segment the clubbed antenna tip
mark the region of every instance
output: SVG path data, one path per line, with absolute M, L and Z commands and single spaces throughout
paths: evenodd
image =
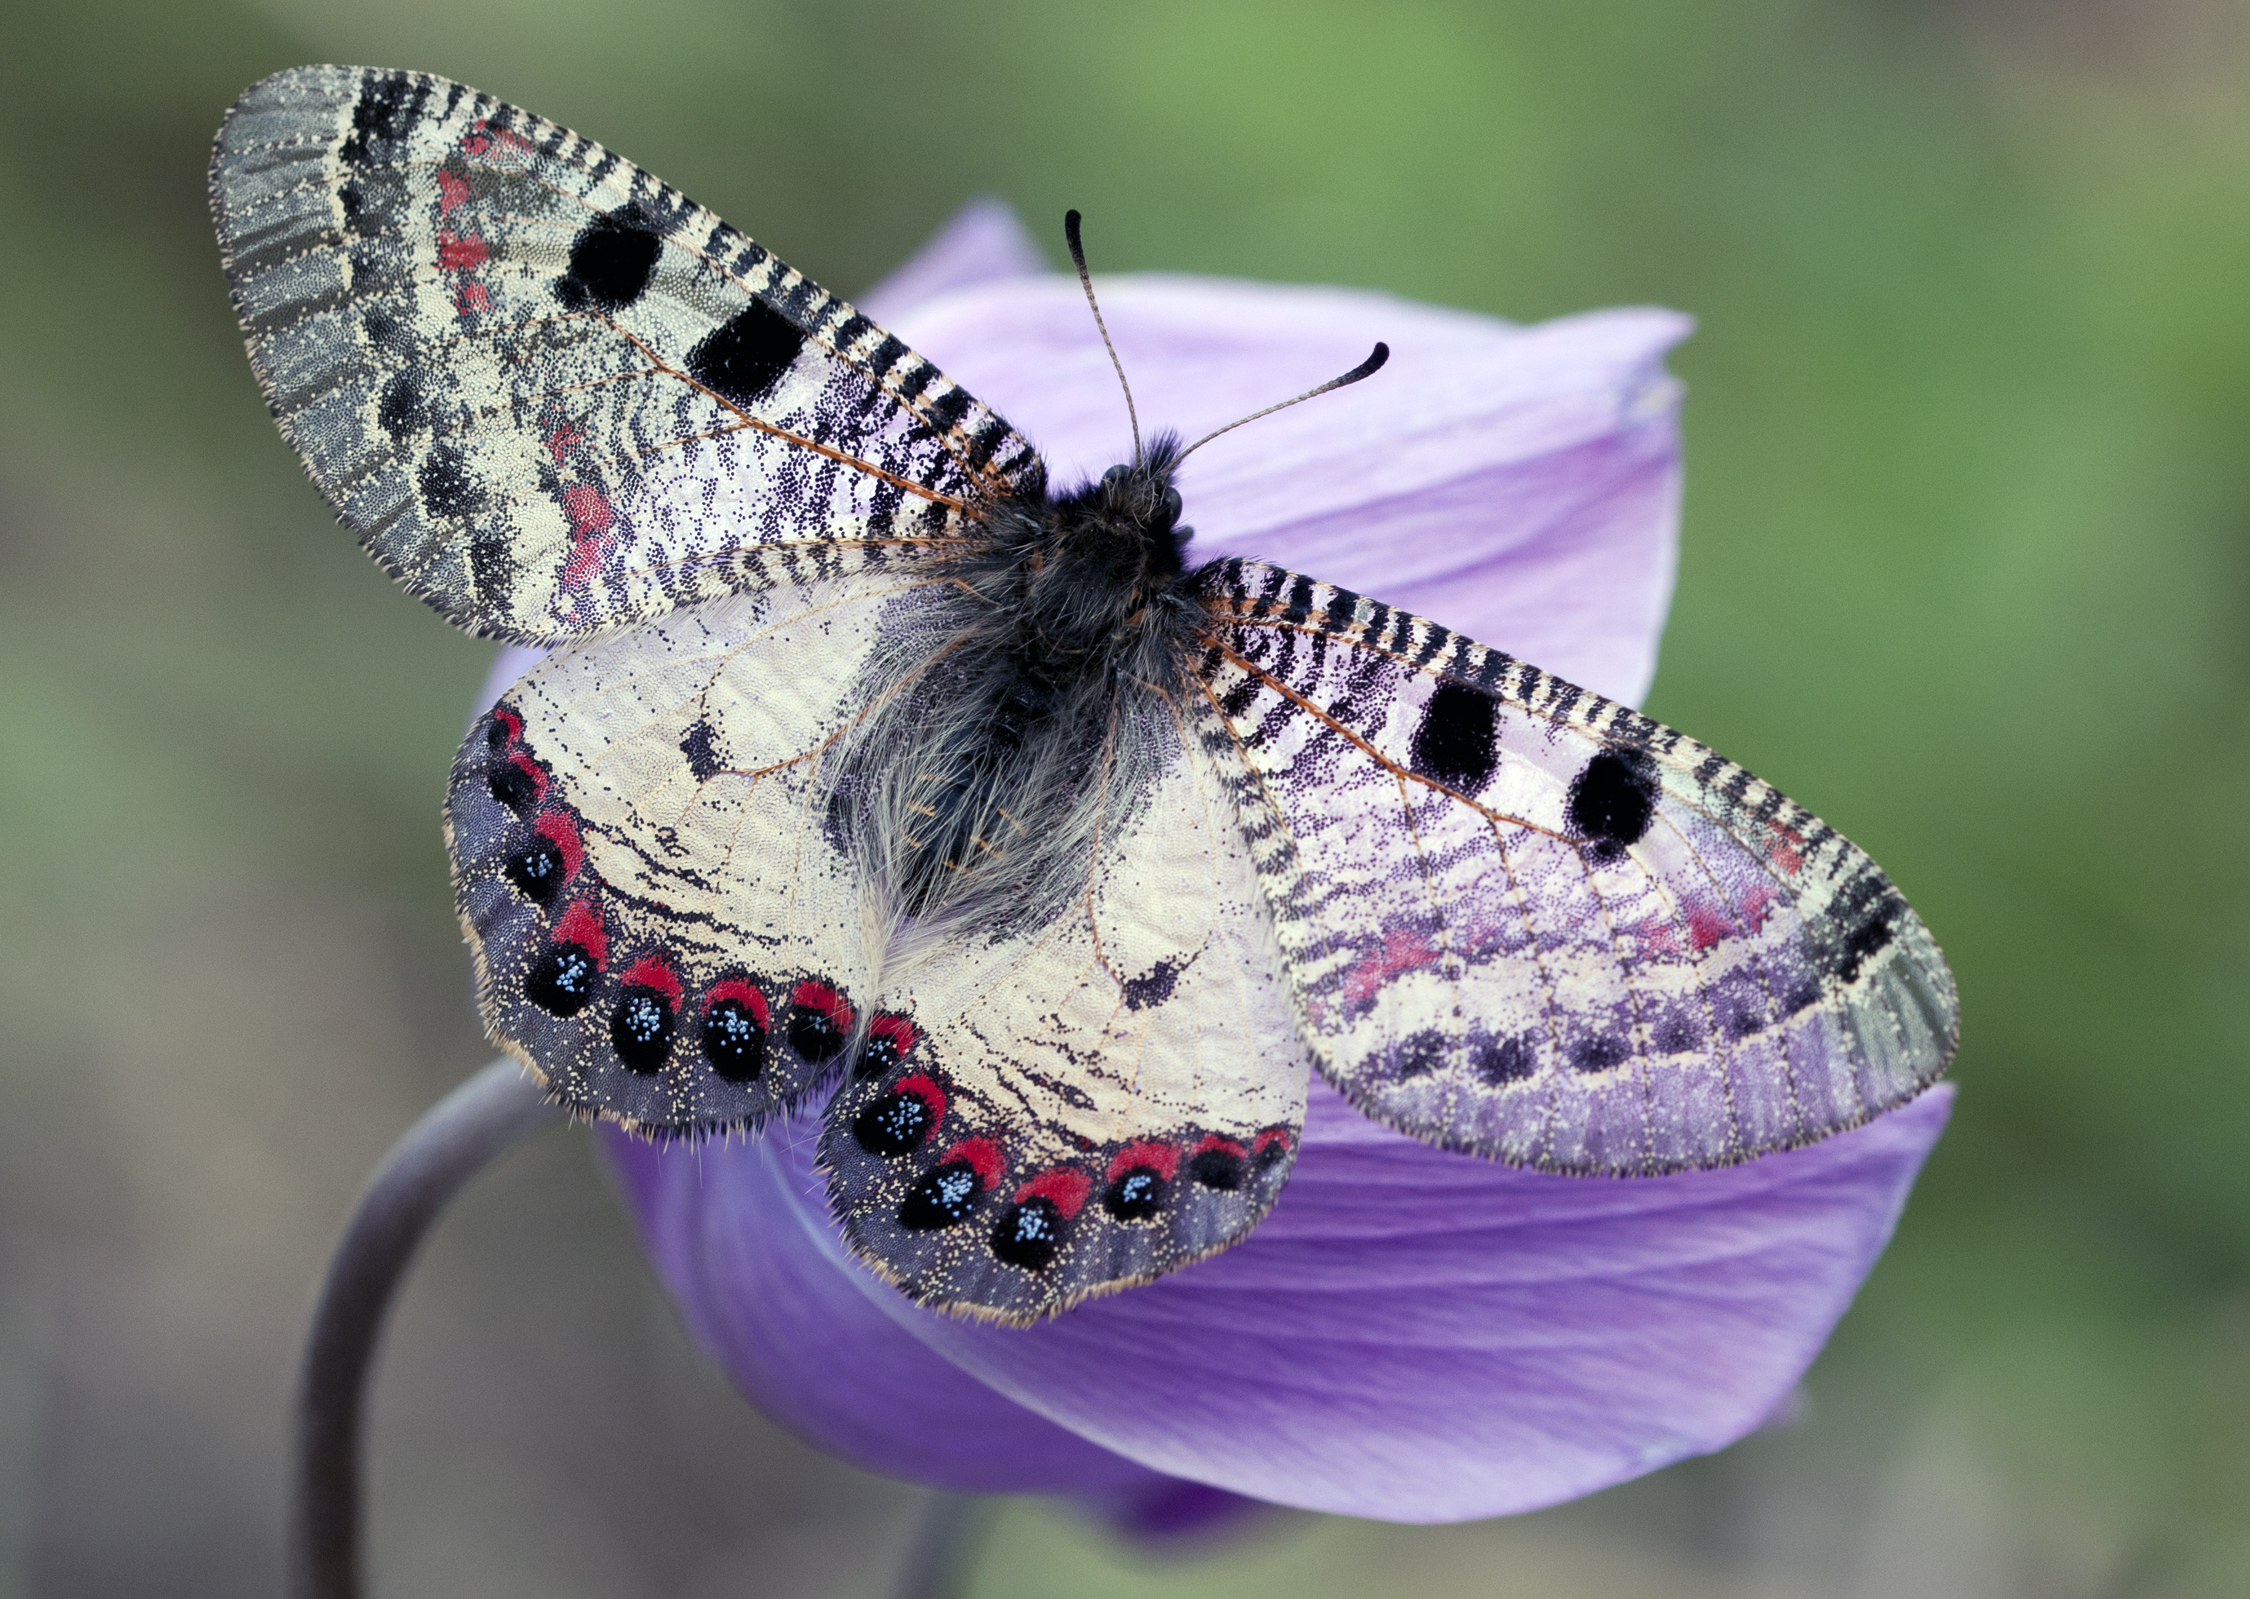
M 1067 245 L 1095 320 L 1124 392 L 1134 441 L 1134 463 L 1138 466 L 1144 457 L 1134 401 L 1121 362 L 1106 328 L 1091 281 L 1085 257 L 1081 234 L 1081 214 L 1074 208 L 1066 211 L 1064 226 Z

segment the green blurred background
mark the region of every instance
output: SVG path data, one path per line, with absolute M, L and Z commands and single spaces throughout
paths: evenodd
M 426 67 L 492 90 L 627 152 L 847 294 L 873 281 L 972 193 L 999 192 L 1045 232 L 1068 204 L 1099 218 L 1101 264 L 1377 286 L 1522 319 L 1635 301 L 1692 311 L 1683 570 L 1652 710 L 1769 776 L 1869 847 L 1911 894 L 1955 962 L 1965 1009 L 1959 1111 L 1886 1258 L 1811 1379 L 1797 1424 L 1565 1510 L 1481 1527 L 1415 1530 L 1281 1516 L 1241 1546 L 1155 1569 L 1055 1508 L 1012 1503 L 993 1520 L 971 1593 L 1483 1594 L 2210 1595 L 2250 1593 L 2250 871 L 2250 628 L 2250 9 L 2237 0 L 1584 0 L 1571 4 L 758 4 L 729 0 L 11 4 L 0 18 L 0 1449 L 0 1593 L 276 1592 L 285 1386 L 312 1279 L 359 1177 L 420 1106 L 488 1054 L 469 1013 L 436 820 L 443 775 L 488 655 L 391 590 L 332 522 L 265 418 L 232 326 L 202 204 L 206 150 L 221 111 L 255 77 L 311 59 Z M 374 1560 L 379 1592 L 558 1596 L 884 1593 L 919 1496 L 817 1456 L 759 1420 L 687 1349 L 577 1133 L 547 1138 L 481 1182 L 447 1223 L 400 1311 L 375 1410 Z

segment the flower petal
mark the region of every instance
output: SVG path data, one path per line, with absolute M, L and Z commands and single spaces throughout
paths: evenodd
M 707 1347 L 761 1405 L 860 1459 L 927 1480 L 958 1484 L 981 1469 L 1054 1492 L 1094 1487 L 1091 1462 L 1039 1439 L 1018 1445 L 1000 1419 L 945 1387 L 926 1412 L 904 1412 L 930 1369 L 914 1363 L 876 1444 L 863 1420 L 803 1419 L 807 1403 L 834 1407 L 885 1378 L 874 1362 L 903 1358 L 820 1273 L 825 1267 L 914 1341 L 1060 1426 L 1157 1471 L 1282 1504 L 1403 1521 L 1448 1521 L 1522 1511 L 1568 1499 L 1726 1444 L 1763 1423 L 1803 1373 L 1878 1254 L 1951 1105 L 1946 1087 L 1849 1134 L 1727 1170 L 1621 1181 L 1547 1176 L 1444 1153 L 1371 1124 L 1317 1083 L 1304 1151 L 1278 1206 L 1250 1240 L 1211 1260 L 1025 1330 L 963 1322 L 914 1305 L 843 1260 L 804 1127 L 770 1130 L 765 1148 L 729 1144 L 688 1152 L 639 1157 L 673 1168 L 666 1205 L 642 1210 L 659 1266 Z
M 857 308 L 884 325 L 925 300 L 968 286 L 1044 273 L 1047 265 L 1039 247 L 1010 205 L 989 195 L 968 201 L 907 261 L 857 298 Z
M 807 1236 L 810 1227 L 832 1235 L 824 1201 L 816 1208 L 797 1203 L 787 1189 L 784 1164 L 759 1143 L 656 1146 L 604 1125 L 602 1137 L 641 1228 L 645 1246 L 692 1332 L 762 1412 L 816 1445 L 873 1470 L 946 1488 L 985 1492 L 1093 1492 L 1128 1504 L 1165 1502 L 1166 1480 L 1027 1410 L 951 1363 L 885 1314 L 864 1290 L 873 1284 L 839 1258 L 831 1235 L 826 1245 Z
M 1371 379 L 1255 422 L 1194 455 L 1179 474 L 1197 557 L 1249 553 L 1402 605 L 1614 698 L 1637 701 L 1648 687 L 1675 566 L 1679 480 L 1676 382 L 1662 371 L 1662 354 L 1689 330 L 1686 318 L 1658 309 L 1601 312 L 1528 327 L 1362 291 L 1152 276 L 1103 280 L 1103 309 L 1135 394 L 1144 434 L 1168 426 L 1193 438 L 1351 367 L 1380 339 L 1392 346 L 1392 361 Z M 1132 454 L 1124 401 L 1076 281 L 1048 275 L 1002 279 L 906 307 L 888 325 L 1041 447 L 1063 487 Z

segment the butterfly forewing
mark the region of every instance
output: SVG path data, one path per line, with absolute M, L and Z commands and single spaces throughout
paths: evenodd
M 831 1105 L 822 1146 L 834 1203 L 856 1248 L 916 1296 L 1017 1323 L 1153 1276 L 1223 1248 L 1249 1231 L 1273 1203 L 1295 1159 L 1309 1069 L 1247 847 L 1218 774 L 1173 722 L 1145 798 L 1115 824 L 1089 864 L 1084 895 L 1028 936 L 943 943 L 906 956 L 884 981 L 885 1004 L 897 1017 Z
M 482 634 L 540 643 L 641 621 L 693 601 L 834 572 L 960 532 L 968 506 L 1036 479 L 1037 457 L 1002 421 L 881 329 L 685 197 L 587 139 L 443 78 L 374 69 L 315 67 L 284 72 L 248 90 L 222 127 L 211 168 L 213 206 L 236 307 L 271 408 L 318 485 L 382 563 L 457 624 Z
M 458 908 L 479 963 L 486 1024 L 569 1105 L 661 1134 L 754 1124 L 839 1070 L 869 1008 L 881 959 L 881 931 L 867 924 L 855 864 L 828 829 L 822 766 L 838 732 L 864 710 L 856 675 L 901 584 L 866 573 L 855 579 L 741 595 L 547 658 L 473 728 L 456 764 L 446 809 Z M 808 658 L 835 670 L 806 672 Z
M 1879 869 L 1840 835 L 1751 775 L 1658 723 L 1413 616 L 1270 566 L 1229 560 L 1202 576 L 1213 622 L 1203 667 L 1209 748 L 1228 761 L 1305 1030 L 1321 1070 L 1364 1111 L 1415 1135 L 1522 1164 L 1573 1172 L 1651 1172 L 1737 1161 L 1855 1124 L 1921 1091 L 1950 1058 L 1957 1024 L 1952 980 L 1925 928 Z

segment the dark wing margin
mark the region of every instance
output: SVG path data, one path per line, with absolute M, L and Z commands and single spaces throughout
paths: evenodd
M 979 505 L 1043 485 L 1037 454 L 1006 423 L 891 335 L 686 197 L 589 140 L 459 84 L 429 75 L 369 68 L 303 67 L 255 84 L 228 113 L 211 158 L 211 203 L 234 303 L 268 404 L 316 483 L 379 563 L 458 625 L 478 634 L 540 644 L 630 624 L 722 593 L 837 577 L 959 535 Z
M 1958 1040 L 1952 975 L 1924 925 L 1873 860 L 1766 782 L 1656 721 L 1393 607 L 1267 565 L 1230 559 L 1204 569 L 1203 744 L 1232 775 L 1233 793 L 1283 949 L 1304 1035 L 1322 1072 L 1366 1114 L 1433 1143 L 1558 1172 L 1637 1174 L 1725 1164 L 1821 1138 L 1914 1097 L 1945 1069 Z

